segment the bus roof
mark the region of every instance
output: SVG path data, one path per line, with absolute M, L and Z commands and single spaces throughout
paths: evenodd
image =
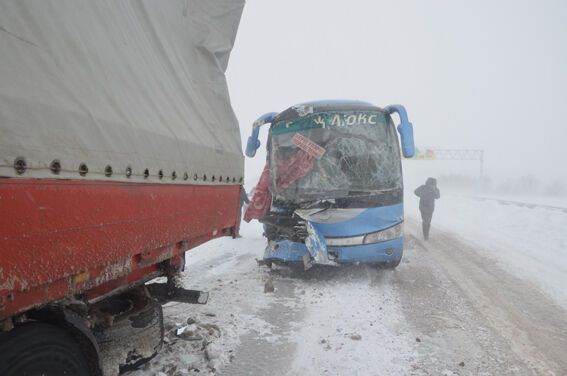
M 325 112 L 358 110 L 361 111 L 382 111 L 384 110 L 368 102 L 353 100 L 336 100 L 322 100 L 306 102 L 292 106 L 281 112 L 275 117 L 272 123 L 289 120 L 311 113 Z

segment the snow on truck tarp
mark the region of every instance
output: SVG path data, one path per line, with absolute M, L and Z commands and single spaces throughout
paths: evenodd
M 84 0 L 2 0 L 0 4 L 0 177 L 49 178 L 204 184 L 238 183 L 242 178 L 244 165 L 237 121 L 231 107 L 224 75 L 245 0 L 96 1 Z M 146 168 L 149 176 L 144 178 Z

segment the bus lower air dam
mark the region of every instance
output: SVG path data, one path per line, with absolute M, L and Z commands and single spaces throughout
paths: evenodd
M 254 122 L 252 134 L 248 140 L 246 151 L 247 157 L 254 157 L 260 145 L 258 138 L 260 126 L 270 124 L 267 146 L 267 162 L 244 217 L 246 221 L 256 219 L 263 223 L 268 242 L 264 257 L 264 264 L 303 263 L 306 269 L 315 264 L 335 265 L 350 263 L 369 263 L 394 268 L 400 263 L 403 251 L 403 186 L 399 138 L 391 115 L 397 113 L 400 121 L 397 130 L 401 138 L 401 152 L 407 158 L 414 156 L 413 128 L 402 105 L 394 105 L 380 108 L 366 102 L 354 101 L 317 101 L 293 106 L 280 113 L 267 113 Z

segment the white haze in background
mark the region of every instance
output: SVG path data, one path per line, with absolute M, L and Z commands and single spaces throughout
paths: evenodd
M 366 100 L 380 106 L 396 103 L 404 104 L 414 125 L 416 145 L 444 148 L 472 148 L 485 150 L 485 175 L 497 182 L 528 176 L 545 184 L 567 180 L 567 168 L 563 165 L 567 133 L 567 1 L 408 1 L 303 1 L 249 0 L 246 5 L 228 71 L 232 103 L 240 122 L 244 146 L 254 119 L 265 112 L 279 111 L 298 102 L 317 99 L 342 98 Z M 424 162 L 412 161 L 404 165 L 406 174 L 418 181 L 424 176 L 457 173 L 478 176 L 478 164 L 473 162 Z M 264 142 L 255 159 L 246 161 L 246 188 L 251 190 L 265 161 Z M 267 132 L 262 130 L 263 142 Z

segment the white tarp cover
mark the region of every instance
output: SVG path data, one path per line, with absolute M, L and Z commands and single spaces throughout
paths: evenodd
M 244 165 L 238 124 L 231 107 L 224 74 L 244 4 L 243 0 L 0 0 L 0 177 L 51 178 L 204 184 L 226 184 L 227 178 L 238 183 L 242 177 Z M 14 160 L 24 158 L 28 169 L 20 176 L 14 169 Z M 53 160 L 59 160 L 61 171 L 57 176 L 49 169 Z M 79 173 L 79 165 L 85 163 L 89 172 L 83 178 Z M 105 177 L 105 166 L 112 166 L 112 177 Z M 130 166 L 133 175 L 128 179 L 125 172 Z M 151 174 L 144 180 L 144 169 Z M 178 179 L 171 179 L 174 170 Z

